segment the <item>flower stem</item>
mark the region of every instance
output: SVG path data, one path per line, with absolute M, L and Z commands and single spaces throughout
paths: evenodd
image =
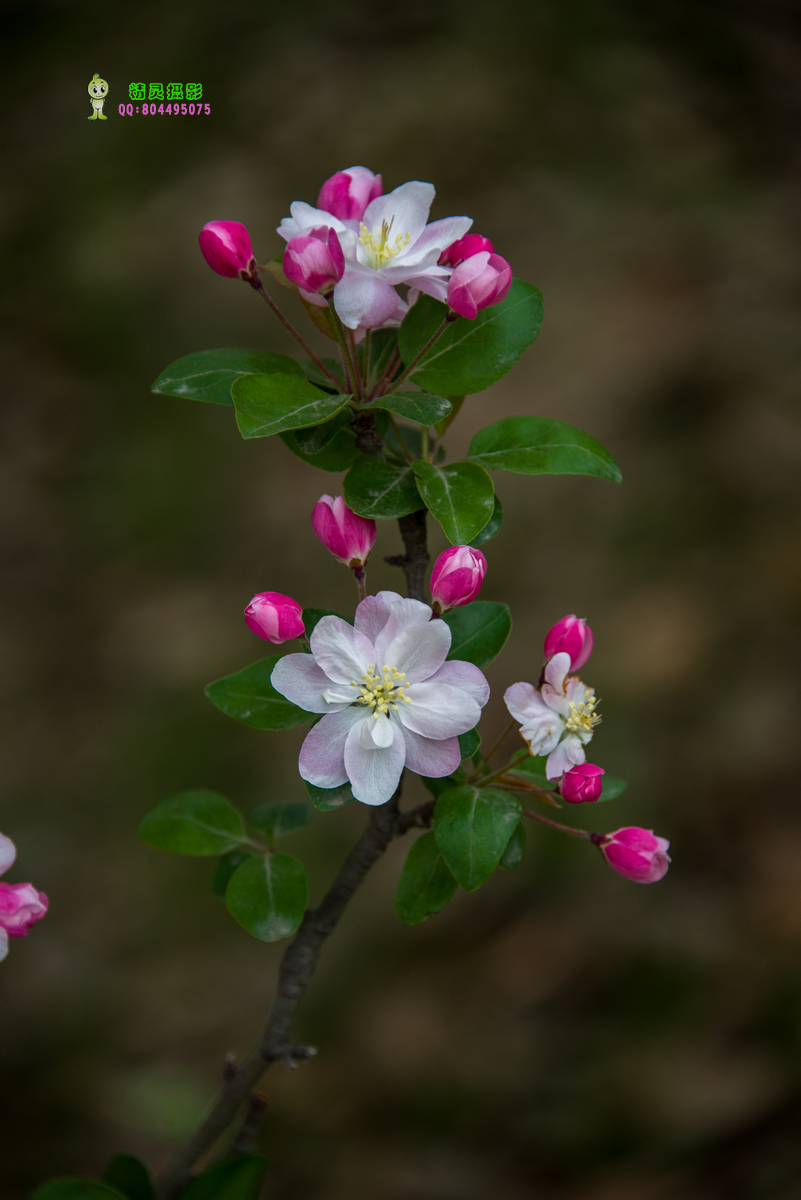
M 516 723 L 514 718 L 501 734 L 489 752 L 482 757 L 479 768 L 489 761 L 499 748 L 502 743 L 514 727 Z
M 366 595 L 366 572 L 364 566 L 352 568 L 358 589 L 360 601 L 364 600 Z
M 316 366 L 331 380 L 339 391 L 340 383 L 332 373 L 315 354 L 287 319 L 266 291 L 259 276 L 255 275 L 250 281 L 252 287 L 257 290 L 276 316 L 298 343 Z
M 566 834 L 586 840 L 593 840 L 593 836 L 589 831 L 578 829 L 561 824 L 532 811 L 524 809 L 522 814 L 529 818 L 537 821 Z
M 369 386 L 372 329 L 368 328 L 365 333 L 364 350 L 364 365 L 363 370 L 364 392 L 366 392 Z
M 432 336 L 406 368 L 394 383 L 392 390 L 396 390 L 408 377 L 413 370 L 435 342 L 436 342 L 454 318 L 448 315 L 443 320 L 441 324 Z
M 400 358 L 399 348 L 396 346 L 391 353 L 387 363 L 370 395 L 369 400 L 372 400 L 377 397 L 384 394 L 385 388 L 387 383 L 391 378 Z

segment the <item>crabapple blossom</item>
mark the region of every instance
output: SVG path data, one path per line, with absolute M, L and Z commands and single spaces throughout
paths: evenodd
M 200 249 L 208 265 L 217 273 L 226 277 L 238 277 L 244 280 L 250 280 L 258 270 L 248 232 L 244 225 L 234 221 L 210 221 L 204 226 L 199 236 Z
M 343 221 L 361 221 L 368 203 L 382 195 L 382 178 L 363 166 L 355 166 L 336 173 L 323 184 L 318 197 L 317 207 Z
M 279 593 L 263 592 L 255 595 L 244 611 L 246 623 L 253 632 L 264 639 L 276 644 L 302 636 L 305 630 L 301 605 L 292 598 Z
M 573 767 L 562 776 L 560 787 L 560 793 L 563 799 L 569 803 L 595 802 L 600 798 L 603 785 L 602 777 L 606 772 L 601 768 L 587 762 Z
M 311 520 L 313 531 L 326 548 L 341 562 L 352 568 L 359 568 L 365 565 L 376 538 L 376 522 L 372 519 L 363 517 L 353 512 L 346 504 L 343 496 L 333 497 L 324 493 L 314 507 Z
M 661 880 L 667 872 L 671 860 L 667 852 L 670 844 L 668 840 L 657 836 L 652 831 L 637 827 L 626 827 L 604 835 L 593 835 L 593 839 L 599 847 L 610 866 L 618 873 L 633 881 L 644 884 Z
M 474 319 L 479 311 L 502 301 L 508 293 L 512 283 L 512 271 L 510 265 L 500 256 L 483 250 L 465 259 L 454 269 L 447 286 L 447 302 L 451 311 L 469 319 Z
M 591 740 L 595 726 L 601 719 L 597 713 L 594 689 L 585 686 L 578 676 L 566 676 L 570 666 L 570 655 L 560 651 L 545 666 L 543 686 L 538 691 L 528 682 L 517 682 L 507 689 L 504 699 L 510 714 L 521 723 L 520 733 L 529 746 L 532 755 L 547 755 L 546 773 L 547 779 L 557 779 L 572 767 L 585 762 L 584 746 Z
M 6 883 L 0 883 L 0 962 L 7 956 L 9 938 L 21 938 L 26 936 L 32 926 L 46 915 L 50 903 L 45 893 L 39 892 L 29 883 L 10 885 Z M 16 849 L 14 843 L 6 836 L 0 834 L 0 875 L 9 869 L 16 857 Z
M 573 614 L 569 614 L 556 623 L 547 633 L 544 644 L 545 658 L 549 659 L 561 652 L 567 652 L 571 658 L 570 669 L 577 672 L 588 660 L 593 650 L 593 635 L 585 619 L 579 619 Z
M 474 600 L 480 589 L 487 570 L 486 558 L 481 551 L 465 545 L 451 547 L 439 554 L 431 574 L 430 589 L 434 612 L 438 615 L 455 607 L 467 604 Z
M 438 260 L 440 265 L 448 265 L 454 268 L 467 258 L 484 251 L 494 254 L 494 246 L 489 239 L 477 234 L 468 234 L 455 242 L 444 251 Z
M 336 231 L 326 226 L 310 229 L 308 236 L 301 235 L 290 240 L 283 255 L 283 267 L 285 276 L 303 292 L 322 294 L 330 292 L 344 273 L 344 256 Z
M 280 659 L 270 676 L 274 688 L 293 703 L 310 712 L 324 714 L 305 739 L 299 757 L 300 776 L 318 788 L 335 788 L 349 780 L 355 798 L 368 805 L 385 804 L 395 792 L 404 766 L 423 776 L 437 778 L 451 774 L 462 760 L 457 736 L 475 727 L 490 690 L 480 669 L 463 661 L 445 661 L 451 645 L 451 630 L 443 620 L 433 620 L 429 606 L 386 590 L 364 599 L 357 607 L 353 627 L 337 616 L 323 616 L 310 636 L 311 654 L 290 654 Z

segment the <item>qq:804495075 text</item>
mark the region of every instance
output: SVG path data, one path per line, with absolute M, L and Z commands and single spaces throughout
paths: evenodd
M 141 105 L 125 104 L 121 103 L 118 107 L 119 115 L 132 115 L 141 113 L 143 115 L 210 115 L 210 103 L 170 103 L 157 105 L 153 103 L 145 103 Z

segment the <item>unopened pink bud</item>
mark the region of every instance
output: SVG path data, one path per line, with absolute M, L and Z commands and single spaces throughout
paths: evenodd
M 335 174 L 324 183 L 319 194 L 317 207 L 343 221 L 360 221 L 369 203 L 383 194 L 382 178 L 363 166 L 355 166 Z
M 302 636 L 305 631 L 301 605 L 292 598 L 279 593 L 265 592 L 255 595 L 245 610 L 245 620 L 252 631 L 264 639 L 276 644 Z
M 306 292 L 325 294 L 331 291 L 344 273 L 344 256 L 337 233 L 332 227 L 322 226 L 310 230 L 308 234 L 295 237 L 290 240 L 284 252 L 283 267 L 287 279 Z
M 255 274 L 258 268 L 252 249 L 248 231 L 242 223 L 231 221 L 211 221 L 204 226 L 199 236 L 200 249 L 208 265 L 217 273 L 226 277 L 238 277 L 244 280 L 250 280 Z
M 584 763 L 573 767 L 562 776 L 560 787 L 560 793 L 563 799 L 570 803 L 595 802 L 600 798 L 603 784 L 601 777 L 606 773 L 602 768 L 588 763 Z
M 494 253 L 494 248 L 492 243 L 489 239 L 477 234 L 467 234 L 450 245 L 441 255 L 438 261 L 438 265 L 447 265 L 455 267 L 468 258 L 481 252 Z
M 438 614 L 469 603 L 474 600 L 480 589 L 487 570 L 486 559 L 481 551 L 464 545 L 449 548 L 438 556 L 431 574 L 430 589 L 434 611 Z
M 570 655 L 571 662 L 570 670 L 579 670 L 588 660 L 593 650 L 593 635 L 585 619 L 579 619 L 573 613 L 559 620 L 547 633 L 544 644 L 545 659 L 550 659 L 558 653 L 564 652 Z
M 376 524 L 374 520 L 360 516 L 349 509 L 342 496 L 333 497 L 324 493 L 314 507 L 311 519 L 313 531 L 326 548 L 341 562 L 352 568 L 362 568 L 366 563 L 376 538 Z
M 512 283 L 512 271 L 510 265 L 500 256 L 483 251 L 464 260 L 455 268 L 448 282 L 447 302 L 451 311 L 469 319 L 474 319 L 479 311 L 502 301 L 508 293 Z
M 49 903 L 46 894 L 39 892 L 29 883 L 11 885 L 0 882 L 0 928 L 9 938 L 21 938 L 26 936 L 31 926 L 43 918 L 48 911 Z
M 661 880 L 667 872 L 671 860 L 667 853 L 669 842 L 665 839 L 654 835 L 653 831 L 637 827 L 624 827 L 612 833 L 593 836 L 609 864 L 617 873 L 633 881 L 645 884 Z

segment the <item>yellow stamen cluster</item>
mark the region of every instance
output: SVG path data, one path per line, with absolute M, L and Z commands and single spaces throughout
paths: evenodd
M 591 732 L 594 726 L 601 722 L 601 717 L 595 711 L 597 703 L 592 689 L 584 689 L 584 699 L 577 703 L 573 701 L 569 702 L 570 714 L 566 721 L 566 731 L 572 733 Z
M 404 235 L 397 235 L 393 244 L 389 244 L 389 238 L 394 220 L 394 215 L 389 224 L 383 219 L 380 233 L 377 240 L 373 233 L 369 232 L 365 224 L 360 222 L 360 227 L 359 241 L 365 252 L 370 268 L 378 269 L 386 265 L 404 249 L 408 246 L 412 235 L 408 232 Z
M 396 668 L 385 665 L 381 674 L 376 673 L 375 664 L 370 664 L 367 673 L 362 675 L 363 685 L 351 680 L 351 686 L 359 688 L 360 692 L 358 702 L 373 709 L 373 719 L 378 719 L 380 715 L 388 715 L 389 708 L 398 709 L 398 701 L 411 702 L 410 698 L 404 694 L 408 686 L 403 683 L 406 677 L 405 673 L 399 673 Z

